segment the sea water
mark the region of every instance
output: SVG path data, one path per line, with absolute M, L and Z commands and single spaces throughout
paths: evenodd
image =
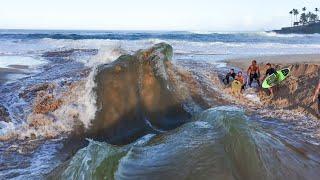
M 233 107 L 227 107 L 209 110 L 195 117 L 195 122 L 191 122 L 171 132 L 161 135 L 149 135 L 145 143 L 139 144 L 135 143 L 122 147 L 115 147 L 108 144 L 90 141 L 89 145 L 79 151 L 71 159 L 63 146 L 62 136 L 52 140 L 33 141 L 23 139 L 28 136 L 29 131 L 18 131 L 24 126 L 31 111 L 32 102 L 22 99 L 18 96 L 24 89 L 33 85 L 49 82 L 62 83 L 66 81 L 75 82 L 81 79 L 79 72 L 100 64 L 111 62 L 124 53 L 132 53 L 141 48 L 147 48 L 159 42 L 166 42 L 172 45 L 174 49 L 174 61 L 196 61 L 199 65 L 208 66 L 204 62 L 213 64 L 216 68 L 222 68 L 226 66 L 218 61 L 230 58 L 251 57 L 266 55 L 295 54 L 314 54 L 319 53 L 320 43 L 320 35 L 278 35 L 273 33 L 257 32 L 205 32 L 109 31 L 67 31 L 21 30 L 0 30 L 0 68 L 7 68 L 16 65 L 29 66 L 37 70 L 23 77 L 14 78 L 0 86 L 0 104 L 7 108 L 12 122 L 0 122 L 0 135 L 17 130 L 21 139 L 14 141 L 0 142 L 0 179 L 21 178 L 33 179 L 42 178 L 56 167 L 67 160 L 72 160 L 63 173 L 62 177 L 94 177 L 98 179 L 103 177 L 120 179 L 149 177 L 156 178 L 164 177 L 198 178 L 209 179 L 213 176 L 232 179 L 245 178 L 257 178 L 261 176 L 276 178 L 284 176 L 286 172 L 292 177 L 317 177 L 317 172 L 311 169 L 319 167 L 318 147 L 310 145 L 304 141 L 303 137 L 296 137 L 294 133 L 290 134 L 283 134 L 284 131 L 290 131 L 288 126 L 275 120 L 269 121 L 261 120 L 262 124 L 258 125 L 249 121 L 251 117 L 245 116 L 240 110 Z M 86 101 L 86 97 L 93 98 L 88 92 L 95 86 L 90 75 L 84 88 L 78 93 L 83 98 L 79 100 L 80 105 L 67 107 L 59 114 L 63 114 L 72 111 L 83 111 L 86 115 L 82 121 L 87 126 L 95 110 L 90 100 Z M 69 121 L 62 119 L 57 121 L 60 128 L 58 132 L 71 131 Z M 47 57 L 46 52 L 61 52 Z M 239 153 L 243 159 L 238 159 Z M 301 163 L 304 168 L 299 169 Z

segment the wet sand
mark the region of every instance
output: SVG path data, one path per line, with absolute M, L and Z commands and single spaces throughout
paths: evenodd
M 242 70 L 246 70 L 249 66 L 254 58 L 258 63 L 262 63 L 265 64 L 269 62 L 269 63 L 276 64 L 313 64 L 320 65 L 320 54 L 304 54 L 302 55 L 280 55 L 264 56 L 248 58 L 241 58 L 231 59 L 224 61 L 229 65 L 238 67 L 242 69 Z

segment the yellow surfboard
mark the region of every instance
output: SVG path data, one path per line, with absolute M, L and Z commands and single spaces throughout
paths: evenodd
M 236 80 L 234 80 L 231 85 L 232 91 L 234 93 L 240 93 L 241 92 L 242 84 L 240 81 Z

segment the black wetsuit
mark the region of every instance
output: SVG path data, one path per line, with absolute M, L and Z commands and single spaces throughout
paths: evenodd
M 272 74 L 276 73 L 276 70 L 274 68 L 270 68 L 266 70 L 266 76 L 272 75 Z
M 227 84 L 229 84 L 230 81 L 230 77 L 232 77 L 234 80 L 236 76 L 236 73 L 231 73 L 229 72 L 229 73 L 228 72 L 224 80 L 225 80 L 224 82 Z M 226 81 L 226 82 L 225 81 Z

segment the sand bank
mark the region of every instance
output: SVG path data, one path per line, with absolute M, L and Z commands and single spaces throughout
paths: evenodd
M 269 56 L 260 57 L 252 58 L 235 59 L 227 60 L 227 65 L 238 67 L 245 72 L 253 59 L 257 60 L 261 70 L 261 74 L 264 75 L 266 69 L 265 64 L 268 62 L 272 63 L 276 69 L 280 69 L 284 67 L 289 67 L 291 70 L 291 75 L 282 83 L 274 88 L 276 94 L 270 98 L 264 90 L 260 91 L 259 96 L 263 104 L 267 106 L 271 106 L 275 109 L 294 110 L 312 115 L 319 119 L 318 106 L 317 102 L 312 102 L 312 97 L 316 86 L 319 80 L 320 62 L 320 55 L 316 54 L 311 54 L 307 55 L 291 55 Z

